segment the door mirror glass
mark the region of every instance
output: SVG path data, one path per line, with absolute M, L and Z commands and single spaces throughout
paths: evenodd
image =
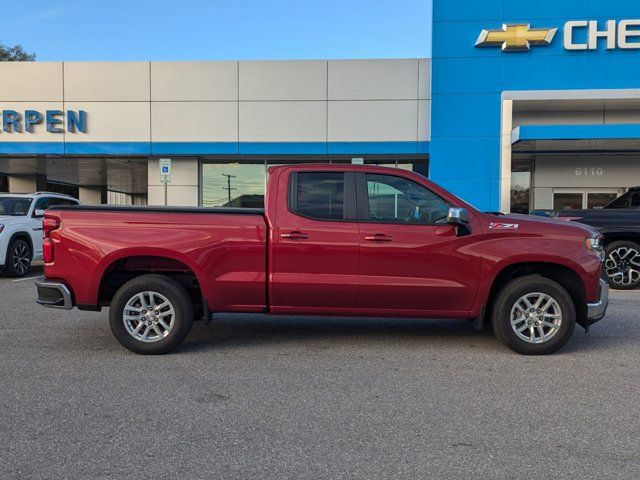
M 463 226 L 467 227 L 470 221 L 468 211 L 464 208 L 459 208 L 451 207 L 448 212 L 447 222 L 452 225 Z
M 43 218 L 45 213 L 45 210 L 41 209 L 36 209 L 34 212 L 34 218 Z

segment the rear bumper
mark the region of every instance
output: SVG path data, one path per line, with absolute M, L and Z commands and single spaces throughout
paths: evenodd
M 587 318 L 590 325 L 600 320 L 605 316 L 609 301 L 609 286 L 604 280 L 600 279 L 600 299 L 596 302 L 587 304 Z
M 58 282 L 52 282 L 44 280 L 39 280 L 35 282 L 38 294 L 37 303 L 50 308 L 55 308 L 69 310 L 73 308 L 73 302 L 71 293 L 69 289 L 65 284 Z

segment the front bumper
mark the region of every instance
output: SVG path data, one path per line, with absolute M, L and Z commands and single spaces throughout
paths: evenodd
M 37 303 L 46 307 L 69 310 L 73 308 L 73 302 L 71 293 L 69 289 L 65 284 L 57 282 L 52 282 L 44 280 L 39 280 L 35 282 L 38 294 Z
M 594 303 L 587 303 L 587 318 L 590 325 L 600 320 L 605 316 L 609 301 L 609 286 L 604 280 L 600 279 L 600 297 L 598 301 Z

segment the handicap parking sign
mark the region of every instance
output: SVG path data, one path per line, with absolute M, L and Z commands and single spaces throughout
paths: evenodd
M 171 158 L 160 158 L 159 160 L 160 174 L 160 181 L 166 183 L 170 182 L 171 174 Z

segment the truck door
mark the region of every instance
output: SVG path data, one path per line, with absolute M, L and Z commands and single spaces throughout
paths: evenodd
M 306 311 L 319 313 L 338 312 L 356 307 L 358 275 L 358 227 L 355 203 L 355 176 L 353 172 L 338 171 L 334 170 L 324 171 L 301 170 L 283 173 L 276 194 L 272 196 L 277 202 L 275 223 L 271 226 L 270 279 L 270 299 L 272 311 L 283 313 L 302 313 Z
M 471 308 L 478 288 L 481 264 L 481 228 L 476 219 L 472 217 L 471 234 L 458 236 L 455 227 L 446 223 L 449 205 L 446 201 L 423 185 L 400 175 L 384 174 L 357 173 L 357 184 L 360 225 L 359 308 L 390 314 L 394 312 L 436 315 L 441 311 L 443 316 L 462 316 Z

